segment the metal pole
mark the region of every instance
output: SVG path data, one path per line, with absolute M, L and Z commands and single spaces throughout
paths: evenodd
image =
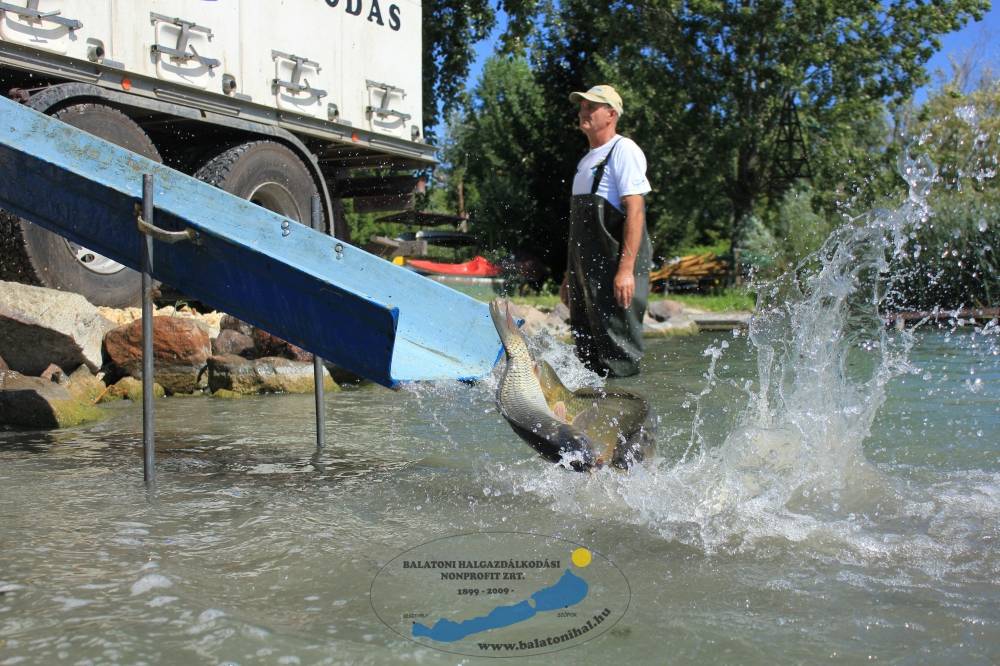
M 324 431 L 325 417 L 324 372 L 323 360 L 314 353 L 314 368 L 316 424 L 316 439 L 317 449 L 322 449 L 325 444 L 325 435 Z M 313 194 L 311 204 L 311 226 L 315 231 L 323 232 L 322 223 L 321 201 L 319 194 Z
M 154 411 L 153 396 L 154 367 L 153 358 L 153 307 L 152 300 L 153 284 L 151 272 L 153 265 L 153 238 L 146 233 L 142 234 L 141 268 L 142 276 L 142 382 L 143 428 L 144 480 L 147 487 L 155 485 Z M 153 176 L 146 173 L 143 177 L 143 194 L 142 217 L 148 224 L 153 224 Z

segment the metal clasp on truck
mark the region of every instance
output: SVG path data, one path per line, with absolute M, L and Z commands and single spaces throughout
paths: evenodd
M 198 25 L 193 22 L 174 17 L 174 18 L 150 12 L 151 23 L 155 26 L 157 22 L 169 23 L 180 29 L 175 47 L 170 47 L 158 44 L 152 45 L 150 50 L 153 55 L 163 54 L 168 55 L 174 62 L 187 62 L 194 60 L 211 70 L 221 64 L 220 60 L 199 55 L 193 45 L 189 43 L 191 33 L 195 32 L 206 35 L 210 42 L 213 37 L 212 29 Z
M 382 91 L 383 94 L 380 105 L 377 107 L 370 105 L 366 107 L 366 113 L 370 116 L 374 114 L 380 118 L 393 117 L 399 118 L 401 122 L 407 122 L 411 117 L 411 115 L 388 107 L 391 95 L 396 94 L 405 99 L 406 94 L 404 89 L 391 85 L 370 80 L 366 80 L 366 85 L 370 92 L 373 89 Z
M 79 20 L 71 19 L 60 16 L 61 11 L 41 12 L 38 8 L 39 0 L 27 0 L 26 6 L 18 6 L 5 2 L 0 2 L 0 10 L 10 12 L 29 22 L 37 21 L 38 22 L 48 21 L 66 27 L 70 32 L 82 28 L 83 24 Z
M 311 87 L 308 80 L 302 77 L 304 68 L 308 67 L 315 70 L 317 74 L 321 71 L 320 63 L 302 57 L 272 50 L 272 60 L 276 61 L 280 58 L 294 63 L 290 82 L 275 77 L 272 81 L 272 88 L 273 94 L 277 95 L 281 88 L 297 93 L 304 92 L 314 96 L 317 100 L 328 95 L 327 91 Z

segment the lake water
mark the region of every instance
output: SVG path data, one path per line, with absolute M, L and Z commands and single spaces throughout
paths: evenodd
M 646 394 L 660 416 L 658 458 L 631 472 L 572 473 L 542 461 L 502 422 L 492 402 L 496 379 L 473 385 L 426 386 L 394 392 L 372 386 L 328 396 L 327 448 L 315 454 L 312 396 L 276 396 L 233 400 L 168 398 L 157 403 L 158 488 L 150 495 L 142 485 L 141 409 L 127 402 L 110 406 L 110 418 L 96 425 L 52 432 L 0 431 L 0 664 L 444 664 L 476 661 L 409 641 L 389 629 L 374 612 L 368 592 L 379 569 L 405 550 L 440 537 L 477 532 L 528 532 L 567 539 L 611 560 L 627 578 L 632 597 L 622 620 L 586 645 L 523 660 L 532 663 L 832 663 L 985 664 L 1000 661 L 1000 348 L 996 329 L 926 330 L 912 340 L 907 371 L 887 381 L 883 397 L 860 396 L 881 404 L 869 426 L 837 400 L 841 388 L 826 386 L 826 412 L 815 403 L 768 429 L 747 416 L 757 407 L 761 368 L 746 335 L 714 334 L 651 342 L 643 375 L 617 384 Z M 563 346 L 545 341 L 536 345 L 573 384 L 589 379 Z M 867 377 L 871 364 L 863 353 L 843 364 Z M 846 418 L 846 430 L 833 427 L 830 415 Z

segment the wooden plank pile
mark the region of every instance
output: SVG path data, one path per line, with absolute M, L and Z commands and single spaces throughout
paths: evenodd
M 684 256 L 667 263 L 650 273 L 650 282 L 654 291 L 671 290 L 698 290 L 709 289 L 723 285 L 727 279 L 728 271 L 728 262 L 720 258 L 714 253 L 709 252 L 705 254 Z

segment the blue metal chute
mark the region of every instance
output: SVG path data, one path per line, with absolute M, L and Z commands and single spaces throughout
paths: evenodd
M 137 229 L 136 204 L 141 200 L 142 174 L 154 174 L 155 226 L 171 230 L 193 230 L 195 239 L 171 244 L 155 242 L 153 276 L 189 295 L 262 328 L 308 350 L 337 365 L 388 387 L 412 381 L 479 378 L 491 371 L 502 350 L 486 305 L 380 258 L 8 100 L 0 98 L 0 207 L 132 268 L 139 270 L 142 236 Z

